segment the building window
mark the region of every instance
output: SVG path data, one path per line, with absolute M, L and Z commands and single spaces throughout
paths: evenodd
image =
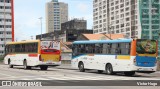
M 130 28 L 126 28 L 126 32 L 131 30 L 130 29 Z

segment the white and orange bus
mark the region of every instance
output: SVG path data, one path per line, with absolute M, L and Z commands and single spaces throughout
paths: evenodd
M 118 72 L 122 72 L 127 76 L 136 74 L 134 73 L 136 72 L 151 73 L 156 71 L 156 63 L 158 52 L 158 48 L 157 46 L 158 44 L 156 40 L 140 39 L 121 39 L 119 40 L 103 40 L 83 41 L 77 41 L 73 42 L 73 46 L 72 51 L 73 51 L 72 55 L 72 59 L 71 62 L 73 67 L 79 68 L 80 71 L 84 73 L 85 69 L 93 69 L 98 70 L 99 74 L 100 73 L 104 71 L 108 74 L 113 74 Z
M 47 70 L 48 66 L 59 66 L 61 63 L 61 56 L 60 45 L 60 41 L 46 40 L 31 40 L 33 41 L 29 41 L 13 42 L 7 43 L 5 47 L 5 54 L 6 54 L 4 58 L 4 63 L 9 65 L 10 68 L 13 68 L 13 66 L 24 66 L 24 69 L 31 69 L 31 67 L 39 66 L 41 69 L 42 70 Z

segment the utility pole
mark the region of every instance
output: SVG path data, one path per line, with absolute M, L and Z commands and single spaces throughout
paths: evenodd
M 38 18 L 40 19 L 41 27 L 41 36 L 40 41 L 42 38 L 42 17 Z

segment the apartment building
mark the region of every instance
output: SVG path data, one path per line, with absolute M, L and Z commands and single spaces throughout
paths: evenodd
M 94 25 L 93 29 L 95 34 L 98 33 L 118 33 L 122 33 L 132 38 L 138 38 L 153 39 L 157 39 L 159 38 L 160 28 L 160 0 L 94 0 L 93 3 L 93 14 L 94 20 L 93 18 L 94 24 Z
M 4 53 L 5 45 L 6 43 L 12 41 L 14 41 L 14 11 L 13 4 L 14 0 L 0 0 L 0 56 L 3 56 L 5 52 Z
M 58 2 L 58 0 L 53 0 L 50 2 L 46 3 L 46 32 L 48 33 L 56 31 L 61 30 L 61 23 L 63 23 L 67 21 L 68 21 L 68 4 L 63 2 Z
M 93 0 L 93 22 L 94 20 L 93 33 L 96 34 L 100 33 L 104 33 L 120 34 L 120 33 L 130 38 L 134 38 L 153 39 L 158 40 L 160 42 L 160 0 Z M 159 51 L 159 56 L 160 54 L 160 49 Z M 160 44 L 159 45 L 159 50 L 160 48 Z

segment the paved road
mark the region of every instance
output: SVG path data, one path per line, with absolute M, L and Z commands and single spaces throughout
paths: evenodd
M 52 67 L 45 71 L 42 71 L 38 68 L 34 68 L 30 70 L 24 70 L 22 66 L 17 66 L 13 68 L 8 68 L 8 65 L 5 65 L 1 64 L 0 67 L 0 80 L 160 80 L 160 72 L 158 72 L 151 74 L 141 74 L 137 73 L 135 76 L 129 77 L 122 75 L 124 74 L 110 75 L 106 75 L 105 73 L 101 74 L 98 74 L 97 71 L 87 71 L 84 73 L 74 69 L 70 68 L 70 65 L 64 65 L 57 67 Z M 75 86 L 71 87 L 65 87 L 61 86 L 63 87 L 58 87 L 60 89 L 71 89 L 69 88 L 78 89 L 86 88 L 93 89 L 105 89 L 106 87 L 99 86 L 99 87 L 92 86 L 90 87 L 79 87 Z M 123 88 L 117 87 L 108 87 L 111 89 L 119 88 L 120 89 L 127 89 L 127 87 L 121 87 Z M 151 88 L 145 87 L 139 87 L 139 89 L 149 89 Z M 0 89 L 9 89 L 6 87 L 0 87 Z M 21 88 L 13 87 L 16 89 L 22 89 L 22 86 Z M 37 89 L 42 89 L 42 87 L 37 87 Z M 153 89 L 157 89 L 157 87 L 152 87 Z M 47 89 L 52 89 L 52 87 L 51 87 Z M 66 83 L 62 81 L 61 81 L 59 82 Z M 24 87 L 23 89 L 28 89 Z M 56 88 L 57 89 L 57 87 L 58 86 L 53 86 L 56 87 Z M 33 89 L 35 89 L 35 87 L 34 86 Z M 30 89 L 32 89 L 32 88 L 31 86 Z M 43 88 L 45 88 L 44 86 Z
M 79 70 L 72 69 L 68 66 L 56 67 L 49 68 L 48 70 L 44 71 L 42 71 L 38 68 L 34 68 L 30 70 L 24 70 L 22 66 L 17 66 L 13 68 L 8 68 L 8 65 L 2 65 L 1 63 L 0 68 L 0 80 L 160 80 L 160 72 L 152 73 L 154 74 L 136 74 L 135 76 L 131 77 L 124 76 L 123 74 L 111 75 L 106 75 L 105 73 L 101 74 L 99 74 L 95 71 L 86 71 L 85 73 L 81 72 L 77 71 Z

